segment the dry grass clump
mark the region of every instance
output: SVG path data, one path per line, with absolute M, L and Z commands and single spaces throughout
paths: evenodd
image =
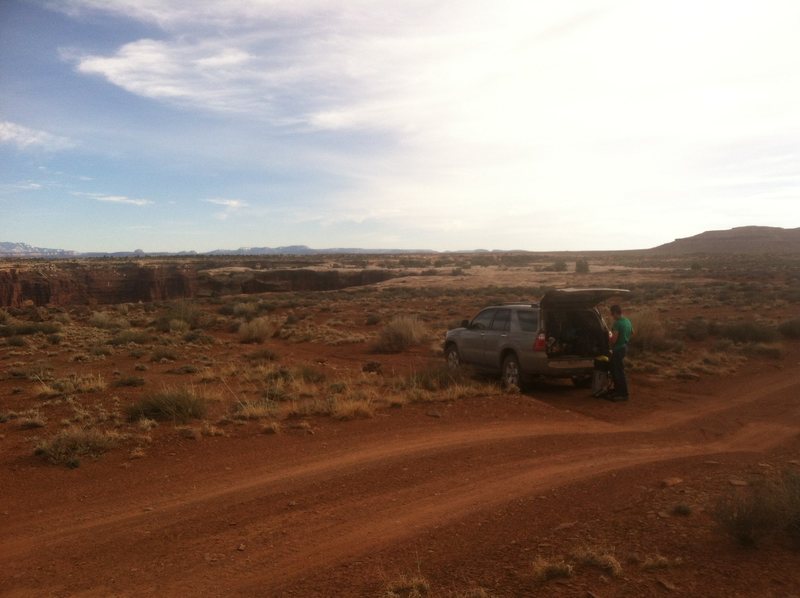
M 191 302 L 186 300 L 181 300 L 172 303 L 166 313 L 160 316 L 154 323 L 156 329 L 162 332 L 183 332 L 200 327 L 204 314 L 198 307 Z
M 579 564 L 589 566 L 596 567 L 604 571 L 612 577 L 619 577 L 622 572 L 622 567 L 619 561 L 610 551 L 585 547 L 576 550 L 573 556 Z
M 788 473 L 776 480 L 768 481 L 754 487 L 750 493 L 738 493 L 718 502 L 713 514 L 721 529 L 745 546 L 754 547 L 762 540 L 783 533 L 800 546 L 800 474 Z
M 532 563 L 532 571 L 534 578 L 538 581 L 546 581 L 559 578 L 567 578 L 572 576 L 574 572 L 574 567 L 563 560 L 549 560 L 539 557 Z
M 780 334 L 787 338 L 792 339 L 796 339 L 800 338 L 800 318 L 796 318 L 789 320 L 785 321 L 778 326 L 778 330 Z
M 39 377 L 40 385 L 40 396 L 44 398 L 64 395 L 102 391 L 107 388 L 107 384 L 105 380 L 101 375 L 89 374 L 84 375 L 72 374 L 68 377 L 45 382 Z
M 238 329 L 238 335 L 241 343 L 262 343 L 265 339 L 273 337 L 280 328 L 280 323 L 270 316 L 262 316 L 241 324 Z
M 46 418 L 37 411 L 35 410 L 31 410 L 17 416 L 17 424 L 19 428 L 24 430 L 45 427 L 47 422 Z
M 89 324 L 95 327 L 105 329 L 123 329 L 131 327 L 129 321 L 121 317 L 117 314 L 113 314 L 108 312 L 94 312 L 89 319 Z
M 113 346 L 119 346 L 131 344 L 136 344 L 141 345 L 148 344 L 152 339 L 151 335 L 142 331 L 128 330 L 124 330 L 119 332 L 112 338 L 107 343 Z
M 650 571 L 664 569 L 682 565 L 684 561 L 679 557 L 672 559 L 659 554 L 647 556 L 641 564 L 642 569 Z
M 720 334 L 723 338 L 726 338 L 738 343 L 766 343 L 776 341 L 779 336 L 777 330 L 767 324 L 750 321 L 746 321 L 729 324 L 721 327 Z
M 176 361 L 178 358 L 178 354 L 174 350 L 164 347 L 159 347 L 154 350 L 150 358 L 150 362 L 155 362 Z
M 424 342 L 428 336 L 428 330 L 424 323 L 416 316 L 397 316 L 387 323 L 385 327 L 380 331 L 378 338 L 374 346 L 374 350 L 379 353 L 397 353 Z
M 280 434 L 282 429 L 281 425 L 278 421 L 274 421 L 263 425 L 261 431 L 263 434 L 274 435 Z
M 279 405 L 273 400 L 267 398 L 263 398 L 255 401 L 240 401 L 235 405 L 233 417 L 236 419 L 247 420 L 254 420 L 273 417 L 279 412 Z
M 120 378 L 112 384 L 116 387 L 139 387 L 145 385 L 145 379 L 140 377 L 134 376 L 126 376 L 121 378 Z
M 80 466 L 79 458 L 87 456 L 96 457 L 118 444 L 122 437 L 118 434 L 101 431 L 93 428 L 89 429 L 73 426 L 61 431 L 53 437 L 42 441 L 36 446 L 35 454 L 41 456 L 53 464 L 63 464 L 72 467 Z
M 361 391 L 357 391 L 349 396 L 343 397 L 336 396 L 331 399 L 331 416 L 340 420 L 348 420 L 362 418 L 370 418 L 374 416 L 375 412 L 375 405 L 373 397 Z
M 429 595 L 430 589 L 430 584 L 426 579 L 418 575 L 412 576 L 403 575 L 387 583 L 383 596 L 385 598 L 420 598 Z
M 631 348 L 640 352 L 659 352 L 674 351 L 678 352 L 682 350 L 683 345 L 680 341 L 668 337 L 665 326 L 655 310 L 644 310 L 636 314 L 632 321 L 634 329 L 634 333 L 630 341 Z
M 208 408 L 208 399 L 193 388 L 170 388 L 166 387 L 160 391 L 152 394 L 126 408 L 126 415 L 130 421 L 136 421 L 145 418 L 161 421 L 170 420 L 177 422 L 184 423 L 192 419 L 201 419 L 206 415 Z

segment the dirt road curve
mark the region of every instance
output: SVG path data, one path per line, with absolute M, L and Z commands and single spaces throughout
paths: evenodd
M 731 478 L 746 480 L 790 465 L 800 454 L 800 369 L 794 354 L 780 367 L 753 368 L 732 379 L 640 387 L 630 404 L 613 404 L 586 397 L 585 392 L 558 385 L 542 386 L 518 396 L 500 394 L 450 404 L 417 405 L 385 413 L 371 420 L 339 423 L 327 420 L 314 422 L 314 435 L 300 429 L 272 437 L 240 428 L 226 438 L 177 439 L 158 445 L 143 459 L 129 461 L 126 454 L 113 454 L 74 470 L 43 465 L 31 456 L 5 456 L 1 475 L 0 595 L 11 596 L 207 595 L 212 596 L 380 596 L 389 581 L 411 574 L 429 580 L 432 595 L 455 596 L 478 595 L 479 586 L 492 596 L 577 595 L 800 595 L 797 554 L 770 547 L 745 553 L 715 529 L 708 511 L 718 497 L 731 490 Z M 599 570 L 582 571 L 570 580 L 543 584 L 533 579 L 530 565 L 537 556 L 562 557 L 587 544 L 612 549 L 624 566 L 623 576 L 612 579 Z M 684 564 L 657 572 L 635 565 L 634 555 L 659 554 Z M 669 509 L 680 503 L 692 506 L 690 517 L 672 516 Z M 660 483 L 667 478 L 681 478 L 673 487 Z

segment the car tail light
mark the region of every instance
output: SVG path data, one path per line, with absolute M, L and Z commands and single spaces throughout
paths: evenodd
M 546 336 L 543 332 L 538 334 L 534 343 L 533 348 L 534 351 L 544 351 L 546 348 Z

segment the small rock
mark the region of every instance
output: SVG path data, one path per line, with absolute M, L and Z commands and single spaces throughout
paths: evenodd
M 556 525 L 555 531 L 559 531 L 571 528 L 577 525 L 578 521 L 575 521 L 571 522 L 566 522 L 562 523 L 557 526 Z
M 768 463 L 759 463 L 758 466 L 762 468 L 772 468 L 772 465 Z
M 677 587 L 674 584 L 667 580 L 659 577 L 656 581 L 660 586 L 669 591 L 677 591 Z
M 430 411 L 432 412 L 428 412 L 426 415 L 433 418 L 442 418 L 442 414 L 436 411 Z
M 659 518 L 666 519 L 670 517 L 669 513 L 665 511 L 659 511 L 657 514 Z
M 369 361 L 362 366 L 362 371 L 368 373 L 380 373 L 382 369 L 382 363 L 375 361 Z
M 746 481 L 739 479 L 730 479 L 729 482 L 730 485 L 740 487 L 748 486 L 749 485 Z
M 711 460 L 704 461 L 704 464 L 707 465 L 720 465 L 720 462 L 718 461 L 712 460 Z
M 800 465 L 800 461 L 796 460 L 791 460 L 787 462 L 788 464 L 798 466 Z
M 237 548 L 238 551 L 244 551 L 246 547 L 245 544 L 240 544 Z
M 661 481 L 661 486 L 665 488 L 675 486 L 682 483 L 684 481 L 678 477 L 671 477 L 665 479 Z

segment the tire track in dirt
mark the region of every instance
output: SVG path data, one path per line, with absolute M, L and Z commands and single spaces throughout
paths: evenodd
M 761 422 L 745 424 L 712 441 L 675 443 L 673 436 L 662 433 L 685 422 L 739 409 L 744 405 L 797 393 L 797 378 L 774 380 L 731 397 L 717 397 L 697 409 L 683 408 L 618 425 L 582 418 L 565 430 L 563 421 L 557 423 L 493 425 L 478 429 L 460 429 L 416 436 L 413 430 L 377 447 L 373 442 L 352 450 L 347 447 L 292 467 L 257 473 L 252 478 L 222 481 L 216 486 L 152 504 L 154 510 L 146 513 L 127 502 L 102 519 L 19 538 L 22 528 L 11 529 L 0 549 L 6 570 L 46 561 L 67 567 L 71 561 L 93 563 L 119 579 L 131 568 L 145 568 L 179 544 L 183 552 L 198 558 L 181 566 L 179 574 L 158 585 L 177 591 L 206 570 L 201 554 L 212 546 L 230 546 L 240 537 L 248 537 L 247 563 L 229 563 L 214 570 L 215 579 L 225 580 L 226 593 L 235 590 L 245 594 L 284 586 L 307 571 L 331 566 L 355 556 L 390 546 L 432 527 L 450 523 L 474 513 L 560 486 L 621 470 L 681 458 L 744 451 L 757 452 L 776 446 L 798 434 L 794 426 Z M 370 480 L 403 466 L 413 469 L 424 458 L 443 461 L 441 467 L 404 488 L 389 485 L 353 499 L 337 501 L 335 487 L 344 482 L 369 487 Z M 325 500 L 287 515 L 263 502 L 264 495 L 304 495 L 310 487 L 329 487 Z M 559 448 L 532 457 L 524 452 L 507 461 L 497 461 L 502 447 L 521 441 L 535 447 L 543 439 L 557 440 Z M 458 454 L 478 448 L 484 449 L 487 458 L 478 463 L 459 463 Z M 288 525 L 296 526 L 285 538 L 278 535 L 270 548 L 257 542 Z M 576 437 L 595 441 L 603 449 L 570 446 Z M 235 530 L 209 524 L 232 519 L 248 522 Z

